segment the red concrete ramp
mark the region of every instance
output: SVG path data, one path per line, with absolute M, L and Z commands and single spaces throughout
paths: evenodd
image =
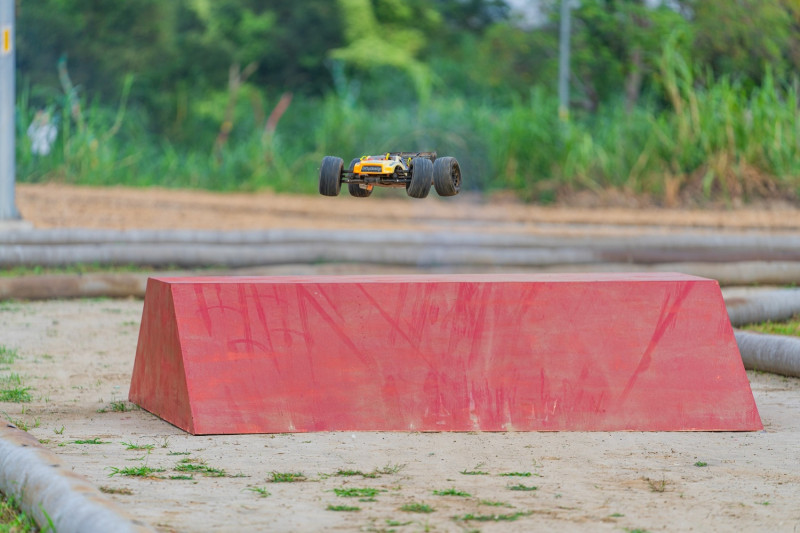
M 476 275 L 153 278 L 148 283 L 129 400 L 192 434 L 262 433 L 349 430 L 409 431 L 668 430 L 760 430 L 762 426 L 716 280 L 678 274 L 577 274 L 569 275 Z

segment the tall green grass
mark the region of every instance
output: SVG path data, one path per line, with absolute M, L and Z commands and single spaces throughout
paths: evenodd
M 433 150 L 459 158 L 467 189 L 485 191 L 508 188 L 527 200 L 549 202 L 562 191 L 615 189 L 632 194 L 645 194 L 668 205 L 690 196 L 700 201 L 781 195 L 790 197 L 800 192 L 800 119 L 797 84 L 775 79 L 769 71 L 762 86 L 748 90 L 726 79 L 713 80 L 707 73 L 700 77 L 670 41 L 665 44 L 656 81 L 659 93 L 629 112 L 622 101 L 604 104 L 594 115 L 576 113 L 568 123 L 559 122 L 555 97 L 541 88 L 533 88 L 527 96 L 512 98 L 505 104 L 447 93 L 442 87 L 426 104 L 366 105 L 374 96 L 356 95 L 346 87 L 319 100 L 296 97 L 273 134 L 265 135 L 260 115 L 276 101 L 249 87 L 249 98 L 239 98 L 231 138 L 220 152 L 213 151 L 213 140 L 222 118 L 208 102 L 225 100 L 223 94 L 188 106 L 196 121 L 187 120 L 180 144 L 150 132 L 143 113 L 128 101 L 129 83 L 125 87 L 116 108 L 82 100 L 82 122 L 73 117 L 67 97 L 51 95 L 48 106 L 56 112 L 59 134 L 51 155 L 33 157 L 25 131 L 36 111 L 29 102 L 39 88 L 24 88 L 18 102 L 18 171 L 20 182 L 57 180 L 77 184 L 188 187 L 230 191 L 265 189 L 305 193 L 316 192 L 318 164 L 324 155 L 338 155 L 348 162 L 353 156 L 399 150 Z

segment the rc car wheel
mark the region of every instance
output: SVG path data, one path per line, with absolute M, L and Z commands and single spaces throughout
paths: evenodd
M 411 180 L 406 186 L 408 195 L 415 198 L 425 198 L 429 193 L 432 184 L 433 176 L 433 164 L 429 159 L 423 158 L 413 158 L 411 166 Z
M 356 197 L 368 197 L 372 194 L 372 189 L 367 189 L 361 188 L 359 184 L 355 183 L 348 183 L 348 190 L 351 196 Z M 350 162 L 349 169 L 352 172 L 356 163 L 357 163 L 361 160 L 359 158 L 355 158 Z
M 319 193 L 326 196 L 336 196 L 340 193 L 343 165 L 343 159 L 331 156 L 324 156 L 320 169 L 319 184 Z
M 460 191 L 461 181 L 461 174 L 460 167 L 456 159 L 452 157 L 442 157 L 435 160 L 433 167 L 433 174 L 434 186 L 438 194 L 443 197 L 456 195 Z

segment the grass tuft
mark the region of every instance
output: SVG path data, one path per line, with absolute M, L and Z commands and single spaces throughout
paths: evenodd
M 109 444 L 109 442 L 101 441 L 101 440 L 97 438 L 92 438 L 94 439 L 76 440 L 72 442 L 75 444 L 90 444 L 94 445 L 105 444 Z
M 0 365 L 9 365 L 16 361 L 18 357 L 18 350 L 1 345 L 0 346 Z
M 339 505 L 328 505 L 326 509 L 330 511 L 345 512 L 357 512 L 361 510 L 360 507 L 355 506 Z
M 252 487 L 247 487 L 245 490 L 258 494 L 260 497 L 265 498 L 271 495 L 271 493 L 264 487 L 259 487 L 256 486 Z
M 269 480 L 274 483 L 283 482 L 297 482 L 306 481 L 306 477 L 303 473 L 297 472 L 293 473 L 287 472 L 279 472 L 273 471 Z
M 373 498 L 381 492 L 387 492 L 383 489 L 367 488 L 344 488 L 346 489 L 335 488 L 333 490 L 336 495 L 340 497 L 348 497 L 369 498 Z
M 471 494 L 463 491 L 460 491 L 454 488 L 443 490 L 434 490 L 433 495 L 444 496 L 471 497 Z
M 132 477 L 153 477 L 152 474 L 166 471 L 160 468 L 152 468 L 144 465 L 137 467 L 128 467 L 124 468 L 108 467 L 111 472 L 108 477 L 112 477 L 115 475 L 122 475 Z
M 419 513 L 431 513 L 435 511 L 435 509 L 428 505 L 423 503 L 413 502 L 415 503 L 404 504 L 400 509 L 401 511 Z
M 15 373 L 0 378 L 0 402 L 23 403 L 28 403 L 32 401 L 30 393 L 31 387 L 25 387 L 19 374 Z
M 526 512 L 519 512 L 507 514 L 479 515 L 471 514 L 467 514 L 453 517 L 454 520 L 459 521 L 475 521 L 486 522 L 515 521 L 521 517 L 531 515 L 533 511 L 528 511 Z
M 519 484 L 506 487 L 510 490 L 517 491 L 533 491 L 538 490 L 538 486 L 530 486 L 522 484 Z

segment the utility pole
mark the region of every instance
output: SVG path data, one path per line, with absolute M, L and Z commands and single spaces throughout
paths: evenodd
M 20 216 L 15 205 L 15 91 L 14 8 L 15 0 L 0 0 L 0 221 L 18 220 Z
M 569 117 L 569 87 L 570 65 L 570 31 L 571 21 L 570 0 L 561 0 L 561 10 L 559 46 L 559 84 L 558 88 L 559 98 L 559 116 L 560 120 L 566 122 Z

